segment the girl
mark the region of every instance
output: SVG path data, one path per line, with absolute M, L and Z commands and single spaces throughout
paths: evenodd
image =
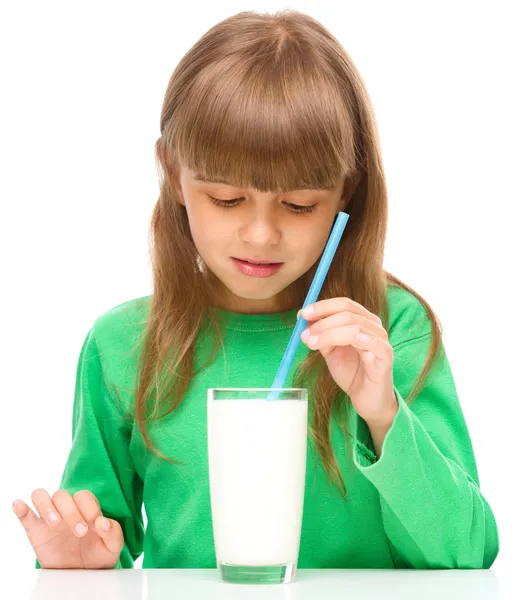
M 36 513 L 20 499 L 13 507 L 36 553 L 37 565 L 46 568 L 129 568 L 144 551 L 143 567 L 214 568 L 216 564 L 211 521 L 206 438 L 206 390 L 210 387 L 270 387 L 339 209 L 351 215 L 318 301 L 304 312 L 308 324 L 290 374 L 290 386 L 310 389 L 310 432 L 299 568 L 489 568 L 498 554 L 498 532 L 493 514 L 481 491 L 471 442 L 441 338 L 440 324 L 426 300 L 382 267 L 387 221 L 387 195 L 375 118 L 361 76 L 341 45 L 320 23 L 300 12 L 288 10 L 271 15 L 243 12 L 222 21 L 208 31 L 181 60 L 169 82 L 162 109 L 156 155 L 162 171 L 160 194 L 152 219 L 153 295 L 127 301 L 99 316 L 85 338 L 79 358 L 74 401 L 72 446 L 58 492 L 36 489 L 31 497 Z M 143 503 L 147 516 L 146 532 L 142 515 Z

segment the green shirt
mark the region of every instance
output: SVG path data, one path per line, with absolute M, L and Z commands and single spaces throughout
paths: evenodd
M 394 351 L 394 386 L 400 408 L 384 441 L 381 457 L 377 460 L 366 423 L 351 409 L 348 427 L 355 437 L 353 469 L 342 431 L 335 421 L 331 428 L 332 445 L 347 489 L 347 500 L 342 497 L 326 473 L 313 443 L 309 441 L 301 541 L 298 568 L 488 568 L 495 561 L 499 545 L 497 526 L 492 512 L 481 492 L 473 450 L 447 358 L 441 360 L 410 407 L 404 401 L 427 357 L 431 329 L 425 309 L 413 295 L 399 288 L 389 287 L 390 318 L 389 339 Z M 133 567 L 133 561 L 144 551 L 143 568 L 215 568 L 216 562 L 212 528 L 207 457 L 207 387 L 270 387 L 296 322 L 296 310 L 277 314 L 247 315 L 226 312 L 225 351 L 193 379 L 181 404 L 173 413 L 154 423 L 150 429 L 152 441 L 161 452 L 183 462 L 177 465 L 164 461 L 145 446 L 138 429 L 126 411 L 132 406 L 139 347 L 150 307 L 150 295 L 118 305 L 96 318 L 83 344 L 79 358 L 73 409 L 73 441 L 60 486 L 72 493 L 85 488 L 96 494 L 104 514 L 121 522 L 126 542 L 117 568 Z M 211 346 L 210 336 L 199 336 L 195 369 L 205 362 Z M 309 349 L 301 342 L 287 381 Z M 146 532 L 142 515 L 143 502 L 147 518 Z

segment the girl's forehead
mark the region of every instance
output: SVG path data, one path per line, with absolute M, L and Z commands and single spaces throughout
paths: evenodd
M 208 177 L 201 173 L 197 171 L 190 171 L 191 176 L 193 180 L 206 183 L 213 184 L 222 184 L 238 188 L 242 186 L 237 185 L 228 179 L 224 177 L 217 175 L 212 177 Z M 338 185 L 342 183 L 343 179 L 341 176 L 338 180 L 336 185 L 319 188 L 321 192 L 322 191 L 333 191 L 337 189 Z M 302 188 L 303 191 L 307 188 Z M 297 191 L 302 191 L 300 190 L 294 190 Z

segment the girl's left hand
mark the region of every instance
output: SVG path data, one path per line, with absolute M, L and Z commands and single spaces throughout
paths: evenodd
M 393 386 L 393 350 L 389 343 L 387 332 L 382 326 L 380 318 L 355 301 L 345 297 L 338 297 L 315 302 L 299 312 L 309 324 L 302 334 L 301 339 L 311 350 L 319 350 L 325 359 L 332 377 L 342 390 L 349 396 L 356 411 L 366 422 L 370 428 L 384 430 L 390 427 L 398 409 L 398 405 Z M 360 340 L 357 336 L 361 333 L 368 336 L 367 340 Z

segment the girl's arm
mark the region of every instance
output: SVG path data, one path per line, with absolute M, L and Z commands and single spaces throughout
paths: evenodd
M 357 415 L 357 432 L 354 453 L 355 464 L 379 492 L 384 526 L 396 566 L 408 568 L 452 568 L 475 569 L 490 568 L 498 553 L 499 543 L 496 521 L 490 507 L 480 491 L 477 468 L 470 438 L 458 398 L 451 370 L 443 348 L 420 392 L 409 406 L 404 399 L 425 362 L 431 338 L 428 334 L 400 343 L 394 349 L 393 381 L 398 403 L 398 411 L 391 426 L 384 439 L 380 458 L 376 459 L 367 423 Z
M 89 490 L 97 497 L 104 515 L 118 521 L 122 527 L 125 543 L 116 568 L 131 568 L 143 550 L 144 526 L 141 512 L 143 489 L 142 481 L 135 471 L 129 450 L 132 421 L 124 418 L 122 409 L 118 409 L 106 386 L 99 349 L 92 328 L 84 341 L 78 362 L 73 410 L 72 445 L 59 488 L 73 493 L 84 489 Z

